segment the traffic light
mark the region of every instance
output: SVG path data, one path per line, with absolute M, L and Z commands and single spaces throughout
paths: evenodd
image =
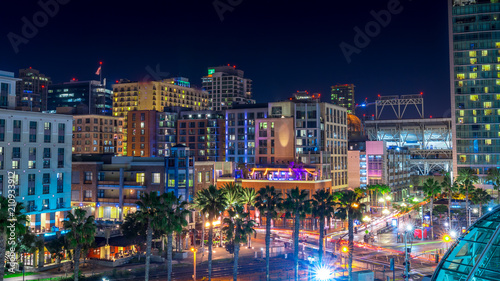
M 344 253 L 348 253 L 349 251 L 349 247 L 345 246 L 344 245 L 341 249 L 342 252 Z

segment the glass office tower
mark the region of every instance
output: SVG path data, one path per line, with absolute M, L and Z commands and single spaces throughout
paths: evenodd
M 455 138 L 454 151 L 454 172 L 466 167 L 471 167 L 479 174 L 486 174 L 488 169 L 500 166 L 500 25 L 500 4 L 498 0 L 449 0 L 449 20 L 451 87 L 451 94 L 453 126 L 453 134 Z

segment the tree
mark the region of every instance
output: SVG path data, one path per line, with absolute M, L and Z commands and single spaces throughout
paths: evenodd
M 234 182 L 231 182 L 224 184 L 221 189 L 224 195 L 225 201 L 225 210 L 229 210 L 230 209 L 234 210 L 235 206 L 239 205 L 242 199 L 241 197 L 242 195 L 242 187 L 239 185 L 234 183 Z M 220 229 L 220 237 L 219 246 L 222 246 L 223 239 L 223 235 L 222 226 Z M 223 212 L 223 218 L 225 217 L 224 210 Z
M 377 195 L 374 199 L 376 200 L 371 200 L 373 199 L 371 198 L 375 196 L 370 196 L 370 201 L 374 201 L 372 204 L 377 204 L 376 198 L 378 198 L 378 193 L 382 194 L 382 198 L 384 198 L 384 207 L 385 207 L 385 200 L 384 195 L 390 193 L 391 191 L 390 186 L 377 184 L 376 185 L 372 185 L 368 186 L 367 190 L 371 192 L 369 193 L 373 195 L 373 194 Z
M 187 209 L 187 201 L 181 201 L 181 197 L 176 197 L 173 191 L 168 193 L 164 193 L 161 197 L 160 215 L 162 216 L 161 223 L 161 228 L 166 232 L 167 236 L 167 275 L 168 281 L 172 280 L 171 279 L 172 271 L 172 246 L 173 234 L 174 232 L 178 233 L 182 231 L 183 227 L 188 225 L 186 218 L 191 212 Z
M 86 216 L 86 211 L 80 208 L 74 210 L 74 214 L 70 212 L 67 216 L 64 222 L 64 228 L 70 231 L 65 235 L 70 247 L 74 250 L 73 258 L 74 262 L 74 280 L 79 281 L 79 264 L 81 252 L 84 247 L 93 243 L 95 238 L 94 237 L 96 230 L 96 226 L 94 220 L 94 216 Z
M 202 215 L 208 215 L 208 219 L 210 224 L 209 229 L 208 245 L 209 249 L 208 258 L 208 280 L 211 281 L 212 269 L 212 262 L 213 222 L 225 209 L 226 204 L 224 196 L 224 191 L 217 189 L 217 187 L 211 184 L 207 189 L 203 189 L 197 192 L 196 196 L 194 200 L 196 206 L 199 211 Z
M 240 203 L 244 206 L 245 212 L 250 213 L 250 207 L 254 207 L 256 202 L 257 194 L 254 188 L 243 188 L 241 194 L 241 196 Z M 248 248 L 251 248 L 251 235 L 249 235 L 248 238 Z M 247 219 L 250 220 L 250 216 L 248 216 Z
M 6 197 L 0 196 L 0 261 L 0 281 L 3 280 L 3 275 L 5 266 L 6 256 L 7 237 L 10 235 L 11 231 L 14 231 L 16 236 L 18 237 L 26 233 L 26 216 L 23 214 L 24 206 L 21 202 L 16 204 L 15 197 L 11 192 L 14 189 L 10 189 L 8 194 L 9 198 L 8 200 Z M 14 253 L 10 253 L 10 250 L 8 254 L 16 254 Z
M 50 253 L 55 260 L 57 264 L 59 264 L 64 256 L 65 244 L 65 240 L 64 236 L 62 236 L 58 238 L 47 243 L 47 248 Z
M 228 210 L 229 218 L 224 218 L 224 230 L 228 239 L 233 242 L 234 248 L 234 257 L 233 276 L 233 280 L 237 281 L 238 269 L 238 261 L 239 255 L 240 243 L 245 243 L 248 236 L 255 232 L 253 228 L 255 224 L 253 220 L 248 219 L 249 213 L 244 211 L 243 207 L 237 205 L 232 209 Z
M 162 216 L 160 208 L 161 208 L 161 201 L 160 196 L 158 196 L 157 192 L 153 191 L 149 193 L 142 193 L 139 201 L 136 202 L 138 209 L 136 218 L 138 222 L 143 223 L 146 227 L 146 251 L 145 274 L 145 281 L 149 281 L 149 275 L 151 252 L 153 232 L 156 230 L 160 229 Z
M 364 190 L 357 188 L 354 190 L 346 190 L 338 192 L 337 191 L 334 195 L 337 208 L 335 215 L 338 218 L 343 220 L 348 219 L 348 246 L 349 250 L 348 257 L 348 271 L 349 281 L 353 280 L 352 279 L 352 265 L 354 245 L 353 246 L 354 235 L 353 231 L 354 225 L 354 220 L 361 220 L 363 212 L 365 208 L 365 204 L 362 204 L 361 201 L 364 197 Z
M 286 218 L 293 217 L 294 219 L 294 230 L 293 234 L 294 246 L 294 260 L 295 280 L 300 280 L 298 275 L 299 271 L 298 265 L 299 243 L 300 219 L 303 219 L 310 211 L 310 202 L 308 199 L 309 195 L 306 190 L 301 190 L 297 187 L 288 192 L 287 197 L 284 201 L 283 206 L 286 213 Z
M 497 204 L 500 204 L 500 169 L 496 168 L 489 168 L 487 171 L 487 177 L 486 179 L 492 182 L 493 185 L 495 190 L 497 191 Z
M 255 206 L 259 211 L 266 219 L 266 234 L 265 238 L 266 248 L 266 280 L 269 281 L 270 279 L 269 250 L 270 246 L 271 220 L 277 217 L 277 211 L 281 209 L 282 204 L 283 200 L 281 197 L 283 193 L 277 193 L 273 186 L 266 186 L 265 188 L 261 188 L 258 192 L 256 200 Z
M 457 178 L 457 182 L 459 183 L 459 191 L 465 195 L 466 204 L 466 208 L 465 210 L 467 226 L 468 228 L 470 225 L 469 204 L 469 194 L 473 192 L 475 187 L 474 188 L 474 184 L 478 182 L 479 180 L 478 176 L 476 175 L 475 171 L 470 168 L 466 168 L 459 170 L 459 174 Z
M 423 187 L 423 191 L 426 197 L 426 198 L 430 199 L 430 217 L 431 235 L 431 239 L 434 239 L 433 222 L 433 213 L 434 201 L 435 197 L 439 195 L 442 191 L 442 187 L 439 182 L 435 180 L 432 178 L 428 178 L 424 183 Z
M 323 189 L 315 191 L 317 192 L 312 196 L 313 198 L 311 201 L 312 208 L 311 210 L 314 217 L 319 219 L 319 263 L 322 264 L 323 252 L 324 234 L 325 223 L 325 219 L 330 219 L 334 213 L 335 204 L 333 195 L 327 191 Z
M 478 205 L 480 206 L 479 211 L 479 217 L 483 216 L 482 215 L 482 211 L 483 205 L 489 203 L 492 199 L 492 198 L 484 189 L 478 188 L 479 189 L 475 189 L 473 193 L 471 195 L 471 200 L 473 204 Z
M 453 194 L 458 191 L 458 187 L 457 182 L 453 181 L 452 180 L 449 172 L 445 172 L 444 175 L 443 181 L 441 183 L 442 191 L 447 194 L 448 200 L 448 216 L 449 228 L 452 229 L 452 221 L 451 206 L 453 195 Z

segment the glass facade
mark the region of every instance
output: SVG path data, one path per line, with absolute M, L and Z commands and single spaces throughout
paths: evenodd
M 497 206 L 494 210 L 488 213 L 471 226 L 465 234 L 456 241 L 444 257 L 438 266 L 431 280 L 440 281 L 457 281 L 461 280 L 484 281 L 488 281 L 499 280 L 500 270 L 500 206 Z
M 500 2 L 488 0 L 467 1 L 461 0 L 450 0 L 451 7 L 452 37 L 452 63 L 453 74 L 452 97 L 453 117 L 456 124 L 455 129 L 457 161 L 457 167 L 472 167 L 479 174 L 485 174 L 488 168 L 500 166 Z

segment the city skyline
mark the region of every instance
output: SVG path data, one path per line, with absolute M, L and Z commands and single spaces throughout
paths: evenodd
M 51 77 L 56 82 L 66 82 L 73 78 L 82 80 L 99 79 L 95 74 L 99 61 L 103 61 L 103 76 L 111 83 L 122 78 L 140 80 L 146 77 L 155 81 L 155 74 L 169 73 L 169 77 L 185 76 L 195 85 L 200 86 L 207 67 L 231 64 L 245 71 L 245 75 L 254 81 L 254 99 L 263 102 L 271 102 L 285 99 L 298 90 L 322 93 L 325 99 L 331 86 L 340 83 L 351 83 L 357 86 L 357 102 L 362 102 L 366 96 L 371 101 L 379 95 L 397 95 L 423 92 L 426 97 L 439 98 L 439 103 L 428 104 L 426 116 L 449 116 L 449 111 L 443 111 L 443 103 L 448 110 L 450 104 L 448 79 L 447 32 L 446 5 L 436 4 L 436 9 L 427 9 L 431 1 L 401 2 L 402 12 L 391 19 L 359 54 L 353 54 L 351 63 L 347 62 L 339 46 L 343 41 L 352 45 L 356 27 L 362 28 L 373 20 L 370 11 L 378 12 L 387 8 L 388 2 L 372 3 L 358 7 L 351 3 L 339 3 L 334 8 L 318 1 L 302 8 L 295 2 L 279 3 L 243 2 L 230 12 L 226 11 L 222 22 L 211 1 L 189 7 L 191 12 L 184 16 L 170 14 L 164 17 L 159 12 L 165 7 L 156 3 L 137 7 L 137 15 L 128 8 L 109 4 L 99 4 L 99 9 L 76 2 L 60 5 L 58 13 L 47 22 L 27 44 L 19 44 L 19 53 L 15 54 L 7 36 L 0 43 L 5 55 L 3 69 L 16 72 L 20 68 L 32 67 Z M 9 28 L 2 26 L 2 32 L 20 34 L 23 26 L 22 17 L 31 18 L 41 7 L 34 3 L 22 9 L 12 6 L 10 15 L 3 15 L 13 23 Z M 163 34 L 160 22 L 171 24 L 172 29 L 161 41 L 169 44 L 140 44 L 150 36 Z M 424 11 L 435 16 L 439 22 L 422 22 L 423 26 L 416 29 L 414 23 Z M 182 41 L 175 40 L 176 26 L 188 34 Z M 187 9 L 184 3 L 168 3 L 170 9 Z M 432 43 L 436 47 L 434 52 L 425 53 L 425 47 Z M 100 21 L 93 21 L 91 15 L 106 14 Z M 93 40 L 82 42 L 81 38 L 88 36 L 87 32 L 92 32 Z M 76 19 L 71 15 L 81 12 L 90 16 Z M 274 23 L 280 23 L 286 28 L 269 29 Z M 416 56 L 410 68 L 406 58 Z M 41 51 L 39 47 L 47 44 L 53 47 Z M 409 69 L 413 75 L 405 75 L 401 69 Z M 226 44 L 229 35 L 238 39 Z M 129 23 L 123 22 L 121 18 L 135 18 Z M 257 14 L 261 20 L 254 22 L 252 16 Z M 65 40 L 57 38 L 57 34 L 65 34 Z M 135 27 L 139 22 L 148 28 Z M 137 41 L 131 34 L 140 35 Z M 89 26 L 84 30 L 80 30 L 80 26 Z

